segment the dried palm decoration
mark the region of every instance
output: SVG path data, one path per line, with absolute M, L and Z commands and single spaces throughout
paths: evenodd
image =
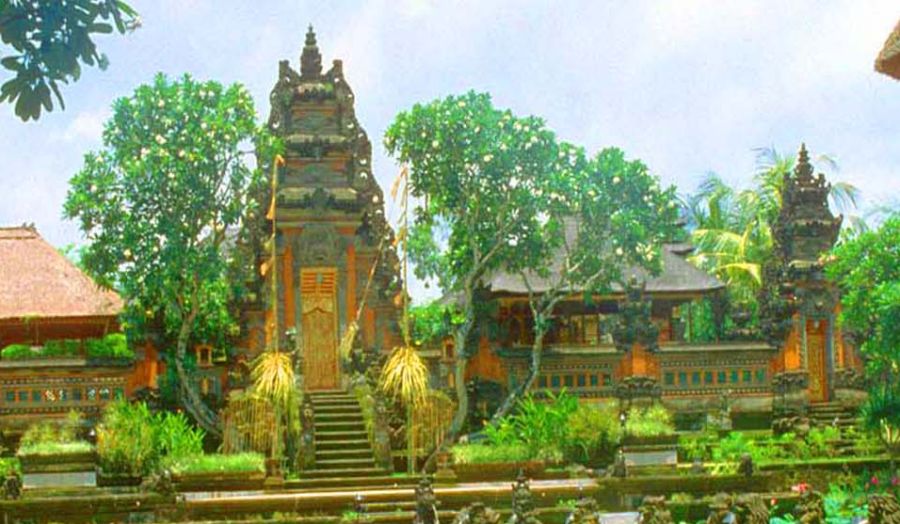
M 408 345 L 404 345 L 394 348 L 382 370 L 380 382 L 381 389 L 388 395 L 399 399 L 405 404 L 412 406 L 419 406 L 427 396 L 428 386 L 428 369 L 416 349 Z
M 291 358 L 288 353 L 272 351 L 264 351 L 254 361 L 251 376 L 254 383 L 254 392 L 261 397 L 270 400 L 277 406 L 284 406 L 293 392 L 294 384 L 294 372 Z

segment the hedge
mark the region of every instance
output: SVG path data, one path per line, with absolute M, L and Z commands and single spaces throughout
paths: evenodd
M 81 340 L 71 339 L 49 340 L 35 350 L 28 344 L 11 344 L 4 347 L 0 353 L 0 357 L 4 360 L 21 360 L 60 357 L 81 357 L 81 348 L 83 343 L 87 358 L 100 358 L 133 359 L 135 355 L 133 350 L 129 348 L 124 334 L 116 333 L 104 336 L 106 337 Z

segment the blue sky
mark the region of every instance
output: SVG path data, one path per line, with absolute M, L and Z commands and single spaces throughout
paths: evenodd
M 492 92 L 497 105 L 544 117 L 561 137 L 595 150 L 607 146 L 620 146 L 630 156 L 642 159 L 664 181 L 689 192 L 706 171 L 716 171 L 732 184 L 747 184 L 753 172 L 754 148 L 768 146 L 792 153 L 805 140 L 813 154 L 825 153 L 837 160 L 840 170 L 831 176 L 858 185 L 868 206 L 897 199 L 900 188 L 900 83 L 873 71 L 873 60 L 900 15 L 897 1 L 725 1 L 721 0 L 637 1 L 422 0 L 346 1 L 130 0 L 142 16 L 143 27 L 127 37 L 103 37 L 98 43 L 111 61 L 108 71 L 86 70 L 80 81 L 64 90 L 68 110 L 46 114 L 36 123 L 21 123 L 7 106 L 0 106 L 0 178 L 4 194 L 0 226 L 34 221 L 45 238 L 58 245 L 81 241 L 77 228 L 60 217 L 68 179 L 79 170 L 83 153 L 100 146 L 100 134 L 112 101 L 151 79 L 156 72 L 243 83 L 253 92 L 261 117 L 268 115 L 268 98 L 281 58 L 297 64 L 307 24 L 314 23 L 326 66 L 335 58 L 343 58 L 345 75 L 356 94 L 358 117 L 373 141 L 375 174 L 385 187 L 398 170 L 382 149 L 380 137 L 394 115 L 414 103 L 470 89 Z

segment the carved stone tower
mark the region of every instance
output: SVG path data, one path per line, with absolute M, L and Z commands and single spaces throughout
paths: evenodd
M 830 400 L 832 379 L 836 366 L 836 342 L 835 313 L 839 298 L 836 289 L 825 279 L 823 257 L 837 241 L 843 217 L 832 215 L 828 205 L 830 186 L 822 174 L 814 177 L 806 147 L 801 145 L 793 175 L 786 175 L 782 192 L 782 209 L 773 230 L 775 245 L 775 259 L 766 270 L 766 287 L 778 292 L 762 299 L 764 322 L 772 339 L 782 338 L 781 371 L 805 374 L 809 402 L 822 402 Z
M 383 194 L 371 171 L 371 145 L 354 112 L 354 94 L 344 78 L 341 61 L 335 60 L 330 70 L 324 73 L 315 34 L 310 26 L 305 40 L 298 73 L 285 61 L 280 62 L 278 79 L 271 93 L 269 127 L 284 142 L 284 164 L 278 168 L 277 192 L 265 226 L 270 228 L 273 215 L 276 219 L 278 325 L 283 346 L 295 345 L 305 390 L 335 389 L 347 386 L 338 352 L 339 341 L 360 310 L 356 346 L 373 351 L 388 351 L 398 340 L 396 295 L 400 290 L 396 255 L 393 250 L 393 234 L 384 216 Z M 272 266 L 265 251 L 260 252 L 264 268 Z M 262 201 L 270 201 L 271 187 Z M 266 338 L 273 336 L 269 327 Z M 267 326 L 275 325 L 269 317 Z

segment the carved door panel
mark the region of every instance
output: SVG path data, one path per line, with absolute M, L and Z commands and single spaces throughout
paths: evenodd
M 304 379 L 307 390 L 337 389 L 340 383 L 337 349 L 337 325 L 335 297 L 336 293 L 336 272 L 334 268 L 303 268 L 301 273 L 302 333 L 303 345 Z
M 826 341 L 824 325 L 825 321 L 820 321 L 818 327 L 814 321 L 809 321 L 807 327 L 807 361 L 809 376 L 809 396 L 811 402 L 824 402 L 828 400 L 827 370 L 826 359 Z

